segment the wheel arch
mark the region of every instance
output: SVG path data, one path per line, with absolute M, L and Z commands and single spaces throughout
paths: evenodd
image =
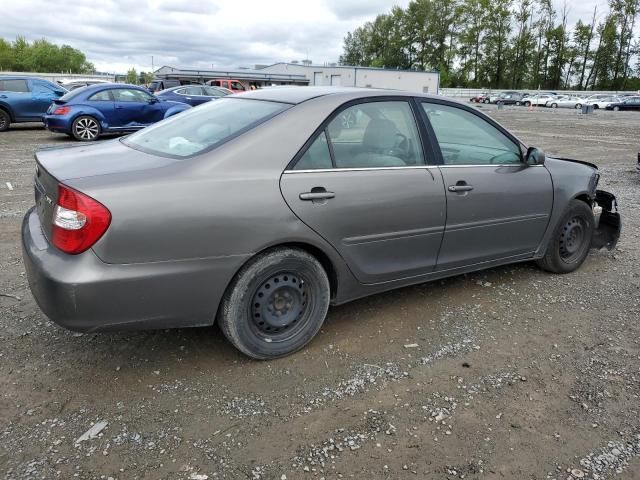
M 6 111 L 4 112 L 8 113 L 10 120 L 12 123 L 15 122 L 15 116 L 12 109 L 11 108 L 8 104 L 4 103 L 0 103 L 0 109 Z
M 333 299 L 337 296 L 338 288 L 338 272 L 336 266 L 327 253 L 319 247 L 308 242 L 300 241 L 288 241 L 266 246 L 250 255 L 238 266 L 233 274 L 229 278 L 220 298 L 222 299 L 227 292 L 238 275 L 247 264 L 258 256 L 262 255 L 274 250 L 286 248 L 294 248 L 302 250 L 309 254 L 319 261 L 326 273 L 329 281 L 330 289 L 330 298 Z M 217 306 L 214 318 L 214 324 L 220 313 L 222 301 L 220 301 Z

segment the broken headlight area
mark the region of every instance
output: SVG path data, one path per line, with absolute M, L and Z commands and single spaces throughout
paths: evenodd
M 596 228 L 590 247 L 598 249 L 604 248 L 611 250 L 615 247 L 619 239 L 621 231 L 621 220 L 616 199 L 614 195 L 608 192 L 601 190 L 596 190 L 593 206 Z

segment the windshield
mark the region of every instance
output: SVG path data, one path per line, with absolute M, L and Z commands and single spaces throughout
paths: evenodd
M 209 150 L 226 141 L 251 129 L 289 107 L 289 105 L 280 103 L 254 100 L 231 99 L 227 97 L 186 111 L 133 134 L 122 140 L 125 145 L 147 152 L 160 155 L 175 157 L 188 157 Z

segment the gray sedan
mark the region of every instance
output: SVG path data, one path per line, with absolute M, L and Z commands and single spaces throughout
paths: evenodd
M 127 137 L 90 145 L 39 150 L 35 178 L 36 205 L 25 216 L 21 235 L 29 285 L 40 307 L 52 320 L 70 329 L 90 332 L 116 329 L 206 326 L 216 322 L 232 344 L 252 358 L 269 359 L 289 354 L 305 346 L 321 328 L 329 307 L 383 291 L 505 264 L 535 260 L 546 271 L 568 274 L 582 264 L 590 248 L 614 248 L 620 233 L 620 220 L 614 195 L 597 189 L 599 174 L 596 166 L 575 160 L 546 157 L 540 149 L 529 148 L 489 117 L 472 107 L 439 97 L 380 90 L 307 87 L 283 87 L 230 96 L 180 114 Z

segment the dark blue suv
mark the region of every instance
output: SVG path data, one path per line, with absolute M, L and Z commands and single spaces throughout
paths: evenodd
M 68 92 L 65 89 L 53 83 L 43 79 L 32 77 L 8 76 L 0 76 L 0 131 L 6 131 L 11 123 L 30 122 L 40 122 L 53 101 Z

